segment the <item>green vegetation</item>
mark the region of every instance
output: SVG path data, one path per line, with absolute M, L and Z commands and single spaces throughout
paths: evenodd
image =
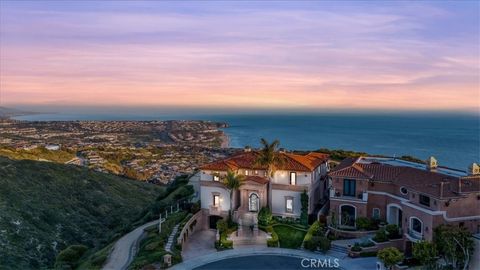
M 305 189 L 301 195 L 301 210 L 300 223 L 305 226 L 309 225 L 308 224 L 308 214 L 309 198 L 306 192 L 306 190 Z
M 55 266 L 56 269 L 72 269 L 76 267 L 78 261 L 85 253 L 88 249 L 88 247 L 84 245 L 71 245 L 59 253 L 56 259 Z
M 259 226 L 259 228 L 265 231 L 270 234 L 271 234 L 271 238 L 269 239 L 267 239 L 267 246 L 270 247 L 278 247 L 279 243 L 279 239 L 277 234 L 274 230 L 272 226 L 271 225 L 269 226 Z
M 350 151 L 339 149 L 334 150 L 323 148 L 320 149 L 315 152 L 318 152 L 325 153 L 330 155 L 330 159 L 337 161 L 341 161 L 346 158 L 352 158 L 363 156 L 368 156 L 368 154 L 364 152 L 360 152 Z
M 393 247 L 389 247 L 378 251 L 377 256 L 379 260 L 383 262 L 385 267 L 388 269 L 392 269 L 392 267 L 398 263 L 399 263 L 404 259 L 404 255 L 397 248 Z
M 401 234 L 400 233 L 400 229 L 398 225 L 394 224 L 388 224 L 385 228 L 386 231 L 389 239 L 397 239 L 402 238 Z
M 147 236 L 141 241 L 138 253 L 129 268 L 130 269 L 141 269 L 150 264 L 163 261 L 163 256 L 168 253 L 164 248 L 172 231 L 174 226 L 180 223 L 185 219 L 191 217 L 186 211 L 182 211 L 180 212 L 171 214 L 162 225 L 162 232 L 158 233 L 158 226 L 153 226 L 146 229 Z M 181 262 L 180 250 L 176 247 L 172 245 L 172 263 L 177 263 Z
M 9 147 L 0 147 L 0 156 L 4 156 L 11 159 L 20 160 L 28 159 L 29 160 L 50 161 L 58 163 L 64 163 L 74 158 L 75 157 L 75 153 L 62 149 L 54 151 L 50 151 L 43 147 L 39 147 L 31 150 L 16 149 Z
M 272 220 L 272 215 L 271 211 L 269 207 L 262 207 L 259 212 L 258 217 L 258 221 L 259 225 L 264 226 L 266 226 L 270 224 Z
M 373 238 L 374 241 L 378 243 L 384 242 L 388 241 L 388 236 L 386 231 L 383 227 L 382 229 L 378 230 Z
M 51 268 L 58 253 L 71 245 L 84 245 L 90 248 L 89 254 L 107 245 L 113 240 L 131 229 L 131 222 L 140 217 L 139 214 L 159 195 L 163 195 L 164 188 L 122 178 L 117 176 L 95 172 L 80 167 L 51 163 L 26 160 L 18 161 L 0 157 L 0 232 L 0 255 L 0 264 L 3 269 L 28 269 Z
M 421 241 L 417 243 L 416 242 L 413 246 L 413 257 L 417 260 L 424 266 L 428 269 L 435 269 L 435 265 L 437 260 L 437 255 L 438 255 L 436 247 L 433 243 L 425 241 Z
M 232 249 L 233 247 L 233 241 L 229 240 L 227 240 L 228 235 L 232 233 L 237 230 L 238 226 L 237 224 L 230 222 L 228 222 L 222 219 L 223 220 L 218 220 L 216 224 L 217 229 L 219 232 L 220 236 L 220 240 L 215 242 L 215 246 L 217 250 Z
M 464 228 L 451 225 L 441 225 L 434 229 L 434 243 L 438 249 L 438 253 L 444 258 L 447 263 L 451 265 L 455 269 L 459 269 L 464 267 L 462 266 L 468 265 L 471 259 L 474 248 L 474 243 L 472 239 L 472 234 Z
M 303 243 L 304 247 L 312 251 L 316 251 L 318 249 L 322 251 L 323 252 L 325 252 L 329 250 L 331 245 L 331 240 L 326 237 L 325 234 L 326 234 L 325 227 L 317 221 L 315 221 L 310 227 L 307 232 L 304 238 Z
M 278 236 L 279 242 L 281 248 L 291 248 L 295 249 L 301 247 L 304 238 L 307 231 L 305 230 L 301 230 L 298 228 L 293 226 L 280 224 L 282 225 L 277 225 L 273 226 L 274 231 L 275 231 Z
M 232 171 L 228 170 L 227 174 L 223 180 L 224 187 L 228 190 L 229 194 L 230 204 L 232 207 L 233 203 L 233 193 L 239 189 L 244 183 L 245 177 L 244 175 L 239 175 Z M 230 224 L 232 221 L 232 214 L 231 207 L 230 206 L 228 220 Z

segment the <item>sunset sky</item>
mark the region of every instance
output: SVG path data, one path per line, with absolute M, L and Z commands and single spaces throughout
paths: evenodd
M 223 108 L 264 108 L 292 110 L 350 109 L 443 110 L 478 111 L 480 85 L 479 2 L 373 2 L 226 2 L 222 1 L 200 2 L 157 2 L 33 1 L 0 1 L 0 9 L 0 106 L 157 106 Z

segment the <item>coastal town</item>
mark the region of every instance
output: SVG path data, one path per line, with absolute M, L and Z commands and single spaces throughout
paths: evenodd
M 228 147 L 228 138 L 221 129 L 228 126 L 224 123 L 217 123 L 205 121 L 35 121 L 19 121 L 6 118 L 0 120 L 0 154 L 14 158 L 23 158 L 86 166 L 95 170 L 126 176 L 130 178 L 155 183 L 167 184 L 177 176 L 191 173 L 202 164 L 224 156 L 230 153 Z

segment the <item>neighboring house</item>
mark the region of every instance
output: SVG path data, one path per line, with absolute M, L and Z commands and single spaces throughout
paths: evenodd
M 259 153 L 247 148 L 245 150 L 225 159 L 202 166 L 200 174 L 201 205 L 205 215 L 209 220 L 210 227 L 214 228 L 217 220 L 227 215 L 231 208 L 234 212 L 234 219 L 245 225 L 254 223 L 257 212 L 263 207 L 269 206 L 274 216 L 299 218 L 301 213 L 301 195 L 305 190 L 309 196 L 309 206 L 308 213 L 312 214 L 324 196 L 328 196 L 326 176 L 328 169 L 328 155 L 320 153 L 311 153 L 304 155 L 283 152 L 279 152 L 285 162 L 277 170 L 270 181 L 267 175 L 265 167 L 255 165 Z M 230 205 L 230 196 L 228 190 L 223 186 L 222 179 L 228 170 L 245 176 L 245 182 L 238 191 L 234 192 L 233 205 Z
M 409 162 L 392 158 L 361 157 L 356 159 L 346 159 L 329 172 L 330 183 L 330 218 L 334 217 L 340 227 L 355 227 L 357 217 L 366 217 L 384 220 L 390 224 L 397 224 L 403 230 L 406 251 L 410 249 L 412 243 L 423 239 L 431 241 L 434 228 L 442 224 L 452 224 L 464 227 L 473 233 L 478 233 L 480 229 L 480 170 L 478 165 L 474 163 L 469 169 L 468 173 L 454 169 L 438 166 L 437 161 L 432 157 L 424 164 Z

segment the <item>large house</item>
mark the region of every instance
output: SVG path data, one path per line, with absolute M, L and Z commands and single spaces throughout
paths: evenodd
M 339 226 L 354 228 L 357 217 L 366 217 L 384 220 L 391 224 L 396 224 L 401 228 L 404 235 L 404 248 L 408 250 L 412 243 L 423 239 L 431 241 L 434 228 L 442 224 L 452 224 L 465 227 L 473 233 L 480 233 L 480 170 L 478 165 L 474 163 L 469 169 L 469 173 L 444 167 L 438 165 L 436 160 L 432 157 L 424 164 L 409 162 L 392 158 L 361 157 L 354 159 L 347 159 L 342 162 L 329 173 L 330 181 L 330 217 L 333 217 Z
M 283 151 L 278 152 L 284 162 L 275 172 L 273 177 L 268 177 L 265 166 L 257 166 L 258 152 L 247 148 L 225 159 L 204 165 L 200 169 L 200 192 L 201 206 L 205 216 L 209 221 L 210 227 L 214 228 L 217 219 L 228 216 L 228 211 L 232 210 L 236 221 L 245 225 L 255 223 L 256 213 L 263 207 L 270 207 L 273 215 L 285 217 L 301 217 L 301 194 L 305 191 L 309 196 L 308 214 L 312 213 L 324 197 L 328 197 L 326 174 L 328 170 L 328 155 L 312 152 L 305 155 L 294 154 Z M 230 203 L 230 194 L 222 182 L 223 177 L 229 171 L 245 176 L 245 181 L 238 191 L 233 192 L 233 204 Z

